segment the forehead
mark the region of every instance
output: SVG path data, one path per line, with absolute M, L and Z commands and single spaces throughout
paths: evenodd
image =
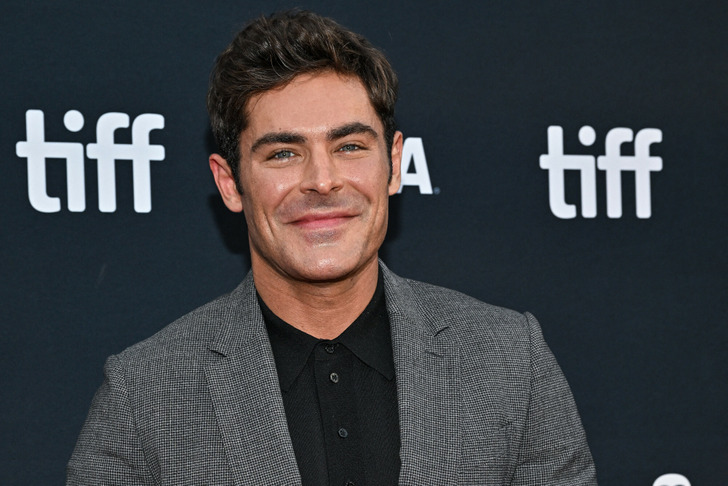
M 282 87 L 273 89 L 252 97 L 248 103 L 248 127 L 243 131 L 241 139 L 243 143 L 250 142 L 263 134 L 273 132 L 294 132 L 313 137 L 317 134 L 324 134 L 333 128 L 354 122 L 360 122 L 374 127 L 378 134 L 382 135 L 382 125 L 369 99 L 367 91 L 362 82 L 356 76 L 347 76 L 328 71 L 323 73 L 301 74 Z

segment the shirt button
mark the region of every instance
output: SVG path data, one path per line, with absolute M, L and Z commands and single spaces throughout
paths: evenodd
M 342 438 L 346 438 L 348 435 L 348 431 L 344 428 L 343 427 L 338 429 L 338 435 Z
M 339 381 L 339 376 L 337 373 L 333 372 L 330 374 L 330 378 L 331 382 L 336 383 L 340 382 Z
M 355 486 L 355 483 L 352 481 L 347 481 L 345 485 L 346 486 Z
M 325 347 L 325 351 L 330 354 L 333 354 L 335 350 L 335 345 L 333 344 L 327 344 Z

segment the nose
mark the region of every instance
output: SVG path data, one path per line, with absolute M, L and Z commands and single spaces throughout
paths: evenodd
M 301 183 L 301 191 L 305 193 L 308 192 L 314 192 L 325 195 L 332 191 L 340 189 L 343 183 L 339 167 L 333 155 L 324 150 L 312 152 L 306 163 Z

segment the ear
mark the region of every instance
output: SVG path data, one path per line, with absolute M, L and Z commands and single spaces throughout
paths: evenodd
M 391 179 L 389 183 L 388 190 L 390 196 L 394 194 L 399 190 L 401 182 L 401 166 L 403 142 L 403 133 L 397 130 L 394 135 L 391 152 L 391 156 L 392 170 Z
M 228 209 L 234 212 L 239 212 L 243 211 L 242 197 L 238 190 L 236 182 L 229 165 L 225 159 L 218 154 L 212 154 L 209 158 L 209 165 L 216 183 L 218 189 L 222 197 L 224 203 Z

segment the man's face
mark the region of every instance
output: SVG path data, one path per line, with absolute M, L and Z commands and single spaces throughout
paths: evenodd
M 223 188 L 217 174 L 216 179 L 228 207 L 235 211 L 244 210 L 247 222 L 253 268 L 261 264 L 285 278 L 303 281 L 328 281 L 346 278 L 376 261 L 378 250 L 385 236 L 388 216 L 388 197 L 396 192 L 400 184 L 401 132 L 396 134 L 391 154 L 387 153 L 383 126 L 370 102 L 365 88 L 358 78 L 325 72 L 299 76 L 282 88 L 271 90 L 251 98 L 247 106 L 249 123 L 240 140 L 240 183 L 242 195 Z M 389 182 L 390 154 L 394 168 Z

